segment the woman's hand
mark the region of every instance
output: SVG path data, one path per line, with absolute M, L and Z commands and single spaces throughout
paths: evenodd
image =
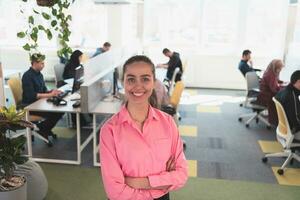
M 131 188 L 138 189 L 151 189 L 151 188 L 148 178 L 137 178 L 129 177 L 125 177 L 125 184 L 131 187 Z
M 176 169 L 176 165 L 175 156 L 173 155 L 172 154 L 166 164 L 166 171 L 171 172 L 169 171 L 174 171 Z

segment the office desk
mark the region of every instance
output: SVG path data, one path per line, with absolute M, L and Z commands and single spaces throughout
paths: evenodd
M 100 162 L 97 162 L 97 155 L 99 151 L 99 144 L 97 144 L 97 128 L 96 115 L 99 114 L 113 114 L 117 113 L 121 109 L 122 103 L 123 101 L 119 99 L 114 98 L 112 101 L 100 101 L 97 105 L 92 111 L 93 117 L 93 159 L 94 166 L 100 166 Z M 101 126 L 105 123 L 105 121 L 107 120 L 103 120 L 101 124 L 98 125 Z M 106 118 L 106 119 L 110 118 L 110 116 Z
M 33 160 L 40 162 L 58 163 L 69 164 L 77 164 L 77 165 L 81 164 L 81 153 L 88 143 L 92 140 L 93 136 L 92 132 L 82 144 L 81 145 L 80 115 L 80 108 L 75 109 L 72 107 L 73 101 L 70 101 L 70 96 L 68 96 L 64 98 L 67 101 L 67 105 L 63 106 L 56 106 L 51 103 L 52 102 L 47 102 L 46 98 L 40 99 L 37 101 L 31 104 L 25 108 L 26 114 L 26 120 L 30 119 L 29 118 L 29 111 L 50 112 L 72 113 L 76 113 L 76 119 L 77 125 L 76 123 L 77 145 L 77 160 L 64 160 L 58 159 L 38 158 L 34 158 L 32 152 L 31 131 L 31 129 L 27 128 L 27 138 L 28 152 L 29 156 L 33 158 Z

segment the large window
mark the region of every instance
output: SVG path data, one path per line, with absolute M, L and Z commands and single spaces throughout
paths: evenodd
M 144 9 L 145 13 L 144 34 L 144 40 L 150 45 L 154 45 L 158 43 L 164 46 L 172 46 L 176 45 L 177 47 L 195 49 L 201 54 L 226 55 L 239 55 L 242 49 L 247 48 L 252 49 L 258 55 L 282 56 L 284 46 L 287 18 L 288 0 L 213 0 L 167 0 L 163 1 L 155 0 L 145 0 Z

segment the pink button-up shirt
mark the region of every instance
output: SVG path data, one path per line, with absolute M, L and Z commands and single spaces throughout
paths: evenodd
M 183 151 L 183 145 L 181 140 L 175 123 L 172 117 L 165 113 L 150 106 L 147 119 L 144 124 L 142 133 L 131 118 L 126 107 L 124 105 L 120 112 L 115 115 L 102 126 L 100 133 L 100 154 L 102 178 L 107 195 L 110 200 L 146 200 L 160 197 L 169 191 L 182 187 L 187 180 L 187 163 Z M 134 189 L 125 184 L 125 177 L 148 177 L 151 186 L 154 187 L 171 185 L 168 190 L 158 190 Z M 166 163 L 171 155 L 175 155 L 176 161 L 176 169 L 170 172 L 166 171 Z

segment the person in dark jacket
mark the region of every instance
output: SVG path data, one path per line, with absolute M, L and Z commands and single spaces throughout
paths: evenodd
M 74 78 L 75 76 L 75 69 L 79 66 L 82 59 L 82 57 L 83 53 L 81 51 L 77 50 L 75 50 L 72 54 L 69 61 L 66 65 L 63 73 L 63 79 L 65 79 Z
M 31 59 L 31 67 L 23 74 L 22 79 L 22 91 L 23 89 L 22 98 L 22 103 L 24 107 L 42 98 L 48 98 L 53 97 L 58 95 L 62 92 L 58 90 L 48 90 L 45 84 L 44 78 L 41 72 L 44 67 L 45 56 L 41 54 L 32 54 Z M 50 112 L 46 112 L 30 111 L 30 114 L 41 116 L 45 119 L 37 125 L 38 129 L 39 129 L 38 133 L 42 135 L 43 137 L 48 138 L 48 136 L 55 136 L 52 130 L 63 115 L 63 113 Z
M 283 62 L 279 59 L 275 59 L 271 61 L 263 75 L 263 76 L 260 82 L 260 92 L 257 99 L 257 102 L 262 105 L 267 107 L 268 109 L 268 117 L 269 123 L 270 123 L 276 127 L 278 123 L 278 119 L 276 110 L 275 105 L 272 99 L 282 87 L 282 85 L 281 85 L 283 82 L 279 80 L 279 76 L 280 72 L 284 66 Z
M 289 85 L 277 93 L 275 97 L 282 105 L 284 109 L 287 116 L 290 127 L 292 131 L 292 133 L 298 133 L 300 137 L 300 98 L 299 100 L 300 94 L 300 70 L 296 70 L 291 76 Z
M 163 54 L 167 57 L 169 57 L 169 62 L 165 64 L 161 64 L 157 65 L 157 67 L 166 68 L 167 70 L 166 79 L 169 81 L 173 80 L 172 79 L 172 77 L 176 68 L 178 67 L 180 70 L 175 79 L 175 83 L 176 82 L 181 80 L 181 76 L 183 71 L 182 66 L 182 64 L 179 53 L 170 51 L 170 50 L 166 48 L 164 49 L 163 50 Z
M 253 67 L 253 63 L 251 57 L 251 53 L 253 53 L 249 50 L 244 50 L 242 54 L 242 58 L 240 62 L 239 63 L 238 67 L 240 71 L 243 75 L 245 77 L 247 72 L 258 71 L 262 71 L 259 69 L 254 69 Z

